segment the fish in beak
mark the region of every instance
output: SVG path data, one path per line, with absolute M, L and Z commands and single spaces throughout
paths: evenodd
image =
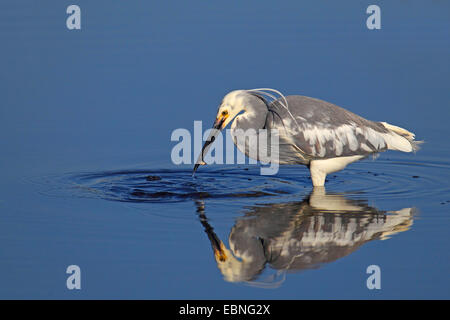
M 200 154 L 195 164 L 192 175 L 194 175 L 196 171 L 200 165 L 206 165 L 206 164 L 203 159 L 204 159 L 204 155 L 206 154 L 210 147 L 213 142 L 214 142 L 216 137 L 225 126 L 224 125 L 226 120 L 228 116 L 228 114 L 221 114 L 221 115 L 217 117 L 212 127 L 212 129 L 208 138 L 205 142 L 203 146 Z

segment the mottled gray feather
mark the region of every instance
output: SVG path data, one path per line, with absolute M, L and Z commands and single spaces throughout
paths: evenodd
M 280 155 L 284 155 L 279 163 L 298 163 L 299 159 L 293 160 L 300 155 L 301 162 L 305 164 L 314 159 L 323 159 L 341 156 L 366 155 L 386 150 L 387 146 L 382 135 L 389 132 L 381 123 L 370 121 L 342 108 L 322 100 L 303 96 L 287 96 L 288 105 L 291 116 L 284 107 L 280 105 L 279 100 L 274 101 L 269 104 L 269 111 L 266 118 L 265 128 L 269 129 L 274 128 L 280 130 Z

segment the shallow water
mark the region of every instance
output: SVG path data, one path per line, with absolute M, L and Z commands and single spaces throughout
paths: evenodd
M 220 168 L 202 170 L 199 175 L 193 176 L 191 170 L 176 169 L 168 170 L 157 169 L 153 170 L 127 170 L 79 173 L 53 177 L 47 177 L 49 192 L 52 196 L 52 183 L 62 183 L 53 186 L 56 193 L 72 191 L 72 196 L 98 198 L 113 201 L 136 203 L 167 203 L 200 199 L 217 199 L 250 198 L 254 201 L 258 198 L 267 197 L 271 200 L 285 201 L 303 196 L 306 188 L 310 191 L 311 180 L 307 168 L 300 166 L 283 166 L 279 175 L 259 175 L 259 166 L 227 166 Z M 391 158 L 368 161 L 355 164 L 345 170 L 345 175 L 337 173 L 328 175 L 325 188 L 332 190 L 337 189 L 346 194 L 362 195 L 370 192 L 371 198 L 392 199 L 404 199 L 428 196 L 435 194 L 445 195 L 450 191 L 450 187 L 441 181 L 450 178 L 450 165 L 444 162 L 422 161 L 416 155 L 413 159 Z M 39 177 L 35 182 L 39 183 Z
M 28 1 L 0 3 L 0 37 L 5 48 L 0 51 L 2 100 L 0 107 L 0 298 L 60 298 L 245 299 L 450 298 L 450 177 L 449 116 L 449 3 L 403 5 L 395 3 L 383 3 L 383 29 L 369 32 L 365 26 L 366 4 L 319 4 L 315 1 L 259 2 L 257 11 L 253 5 L 170 3 L 79 1 L 84 21 L 80 33 L 65 29 L 66 6 Z M 223 95 L 231 89 L 274 86 L 287 94 L 302 94 L 333 102 L 369 119 L 384 121 L 412 130 L 424 144 L 416 155 L 392 152 L 349 165 L 345 170 L 328 176 L 325 190 L 313 190 L 306 167 L 282 166 L 276 176 L 261 176 L 258 165 L 203 165 L 192 178 L 192 165 L 174 166 L 170 160 L 172 130 L 179 128 L 193 129 L 193 120 L 203 120 L 205 130 L 210 126 Z M 67 290 L 67 266 L 78 265 L 81 270 L 81 290 Z M 381 289 L 369 290 L 366 284 L 369 265 L 379 265 L 381 272 Z
M 370 296 L 365 284 L 365 268 L 372 264 L 379 265 L 383 271 L 383 283 L 390 292 L 386 296 L 406 296 L 395 288 L 415 275 L 419 280 L 425 274 L 413 275 L 426 266 L 444 273 L 448 271 L 447 213 L 450 202 L 450 186 L 441 182 L 450 179 L 450 163 L 427 160 L 418 155 L 392 156 L 381 155 L 380 159 L 357 162 L 341 172 L 328 176 L 326 188 L 313 189 L 306 167 L 286 166 L 275 176 L 260 176 L 258 165 L 202 167 L 194 178 L 190 169 L 138 169 L 72 173 L 27 179 L 25 183 L 32 187 L 49 203 L 62 200 L 88 208 L 94 203 L 100 206 L 93 214 L 96 228 L 102 219 L 110 220 L 104 205 L 120 212 L 113 222 L 128 226 L 117 234 L 102 228 L 103 240 L 123 248 L 131 244 L 138 247 L 139 255 L 124 259 L 122 254 L 107 253 L 107 257 L 119 265 L 106 268 L 136 268 L 136 264 L 150 264 L 148 272 L 162 272 L 166 279 L 179 277 L 186 268 L 190 272 L 182 282 L 192 277 L 200 284 L 211 281 L 220 289 L 211 295 L 221 298 L 227 295 L 220 290 L 232 292 L 242 287 L 282 290 L 280 296 L 265 292 L 247 293 L 261 297 L 312 297 L 306 292 L 292 292 L 292 285 L 300 285 L 317 272 L 327 277 L 319 283 L 330 281 L 333 287 L 341 282 L 327 278 L 339 275 L 353 279 L 352 291 L 343 295 L 349 297 Z M 127 219 L 142 215 L 136 236 Z M 425 244 L 439 240 L 440 252 L 427 251 Z M 144 241 L 155 241 L 153 250 L 145 254 L 140 251 L 149 245 Z M 79 227 L 90 229 L 94 226 L 90 220 L 82 222 Z M 130 295 L 129 291 L 114 293 L 112 297 Z M 165 297 L 183 297 L 173 291 Z M 428 296 L 429 292 L 417 292 L 413 296 Z M 439 256 L 440 265 L 435 265 L 435 256 Z M 74 242 L 82 241 L 73 233 Z M 194 296 L 204 289 L 195 289 Z M 226 282 L 236 287 L 225 286 Z M 319 298 L 323 293 L 314 293 Z M 431 227 L 437 223 L 444 225 Z

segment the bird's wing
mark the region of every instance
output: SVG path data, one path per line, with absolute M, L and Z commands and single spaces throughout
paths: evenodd
M 381 123 L 369 121 L 336 105 L 317 99 L 301 96 L 287 96 L 288 110 L 279 104 L 277 100 L 271 103 L 266 121 L 266 128 L 278 129 L 280 137 L 280 144 L 290 144 L 297 149 L 306 157 L 310 159 L 322 159 L 358 155 L 365 155 L 386 150 L 387 144 L 385 139 L 389 132 Z

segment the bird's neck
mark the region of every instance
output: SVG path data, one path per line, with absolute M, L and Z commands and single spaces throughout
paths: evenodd
M 237 129 L 242 129 L 244 130 L 249 129 L 254 129 L 256 130 L 264 128 L 267 114 L 267 110 L 262 110 L 258 111 L 252 110 L 248 110 L 237 116 L 234 120 L 231 127 L 232 130 Z
M 260 129 L 264 127 L 268 111 L 264 101 L 252 95 L 247 95 L 244 101 L 243 106 L 243 113 L 239 115 L 235 118 L 235 123 L 234 123 L 237 127 L 245 127 L 256 129 Z M 239 126 L 239 123 L 243 125 Z

